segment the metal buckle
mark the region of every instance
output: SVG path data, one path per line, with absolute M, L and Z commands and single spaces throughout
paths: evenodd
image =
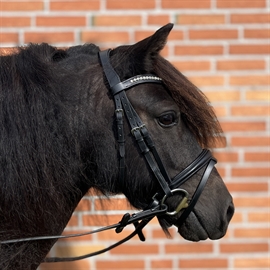
M 187 204 L 188 196 L 189 195 L 187 191 L 183 189 L 175 189 L 171 191 L 171 194 L 165 195 L 162 200 L 161 203 L 162 204 L 164 204 L 166 199 L 171 196 L 173 195 L 170 195 L 179 192 L 184 194 L 184 197 L 180 202 L 174 211 L 170 212 L 167 211 L 166 214 L 172 216 L 177 214 L 183 209 L 188 207 L 188 202 Z
M 134 137 L 135 130 L 136 131 L 140 131 L 144 126 L 145 128 L 145 124 L 140 125 L 142 126 L 138 126 L 131 129 L 131 132 Z
M 121 112 L 123 115 L 123 109 L 117 109 L 116 108 L 115 113 Z

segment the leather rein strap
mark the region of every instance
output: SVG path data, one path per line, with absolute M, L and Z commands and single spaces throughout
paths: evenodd
M 120 78 L 111 65 L 109 56 L 111 50 L 107 50 L 99 53 L 100 60 L 115 103 L 115 114 L 117 129 L 117 139 L 119 147 L 118 151 L 119 155 L 119 178 L 120 184 L 123 184 L 125 179 L 125 148 L 124 125 L 124 114 L 130 126 L 132 135 L 134 136 L 139 148 L 151 170 L 154 174 L 162 190 L 162 194 L 158 193 L 154 196 L 152 202 L 142 211 L 131 215 L 127 212 L 119 223 L 103 227 L 99 229 L 84 233 L 78 234 L 51 236 L 42 236 L 0 241 L 0 245 L 5 244 L 11 244 L 23 242 L 56 239 L 61 239 L 84 236 L 112 229 L 115 229 L 116 233 L 120 233 L 127 225 L 132 224 L 135 226 L 135 230 L 129 235 L 115 244 L 101 250 L 77 257 L 69 257 L 65 258 L 51 257 L 45 258 L 43 262 L 58 262 L 79 260 L 98 255 L 118 246 L 129 240 L 137 234 L 142 241 L 146 240 L 141 230 L 155 217 L 167 215 L 177 215 L 183 208 L 184 210 L 180 217 L 180 221 L 177 226 L 181 226 L 193 209 L 201 194 L 204 188 L 212 170 L 217 161 L 211 154 L 209 150 L 203 149 L 199 156 L 187 167 L 172 179 L 169 176 L 157 152 L 154 144 L 145 126 L 127 98 L 125 91 L 139 84 L 150 83 L 162 84 L 162 79 L 152 74 L 138 75 L 121 82 Z M 188 202 L 188 192 L 178 187 L 184 183 L 204 167 L 206 167 L 199 183 L 191 199 Z M 175 210 L 169 213 L 166 203 L 167 198 L 176 194 L 179 192 L 182 198 Z

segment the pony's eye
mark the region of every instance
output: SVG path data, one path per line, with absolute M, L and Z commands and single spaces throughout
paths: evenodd
M 171 112 L 164 114 L 159 117 L 158 120 L 159 124 L 163 127 L 170 127 L 176 124 L 176 117 L 174 112 Z

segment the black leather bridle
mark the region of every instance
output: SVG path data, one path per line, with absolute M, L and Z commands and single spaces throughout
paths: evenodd
M 32 241 L 78 237 L 112 229 L 119 233 L 129 224 L 134 224 L 135 229 L 130 235 L 116 243 L 104 249 L 92 253 L 77 257 L 59 258 L 55 257 L 51 258 L 45 258 L 44 262 L 52 262 L 71 261 L 83 259 L 103 253 L 127 241 L 136 235 L 143 241 L 145 240 L 142 230 L 153 218 L 168 215 L 173 216 L 179 213 L 184 208 L 183 212 L 178 220 L 178 226 L 181 226 L 195 206 L 203 190 L 213 168 L 217 161 L 211 154 L 209 150 L 203 149 L 199 156 L 187 167 L 172 179 L 168 175 L 166 170 L 151 138 L 146 127 L 141 120 L 126 95 L 125 91 L 140 84 L 150 83 L 163 84 L 162 79 L 152 74 L 138 75 L 121 82 L 118 75 L 110 63 L 110 50 L 99 52 L 100 61 L 112 95 L 113 95 L 115 104 L 115 114 L 117 130 L 117 139 L 119 147 L 118 151 L 119 155 L 119 180 L 121 185 L 125 178 L 125 147 L 124 124 L 124 119 L 128 119 L 127 120 L 131 129 L 131 133 L 134 137 L 142 154 L 158 182 L 161 188 L 162 192 L 157 193 L 152 199 L 151 203 L 142 211 L 131 215 L 128 213 L 123 216 L 121 221 L 116 224 L 111 225 L 89 232 L 81 234 L 50 236 L 42 236 L 0 241 L 0 245 Z M 188 201 L 189 194 L 185 189 L 178 188 L 184 183 L 203 168 L 205 167 L 202 177 L 191 199 Z M 178 193 L 181 195 L 181 200 L 173 211 L 169 211 L 166 203 L 166 199 Z
M 110 63 L 110 55 L 111 49 L 99 53 L 101 64 L 115 102 L 115 116 L 116 116 L 120 163 L 119 167 L 120 183 L 124 181 L 125 173 L 125 142 L 123 126 L 124 116 L 125 115 L 131 129 L 131 133 L 134 137 L 142 154 L 158 182 L 162 190 L 162 194 L 158 193 L 153 197 L 153 201 L 151 203 L 146 209 L 159 205 L 164 204 L 167 198 L 174 195 L 176 193 L 181 193 L 183 198 L 174 211 L 165 213 L 168 215 L 174 215 L 184 208 L 186 208 L 181 216 L 181 221 L 183 222 L 191 212 L 203 190 L 213 168 L 217 161 L 211 154 L 210 150 L 204 149 L 196 159 L 187 167 L 172 179 L 169 176 L 158 154 L 153 141 L 150 136 L 146 127 L 132 106 L 127 96 L 125 91 L 137 85 L 141 84 L 150 83 L 163 84 L 162 79 L 152 74 L 138 75 L 123 81 L 121 81 L 118 75 Z M 188 204 L 188 191 L 178 188 L 207 164 L 207 166 L 201 180 L 192 198 Z

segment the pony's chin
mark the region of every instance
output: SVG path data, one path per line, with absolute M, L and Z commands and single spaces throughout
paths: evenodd
M 178 233 L 185 239 L 189 241 L 193 241 L 196 242 L 210 238 L 207 232 L 196 216 L 193 212 L 191 212 L 186 220 L 182 225 L 178 225 L 178 224 L 181 220 L 181 218 L 176 220 L 170 219 L 172 218 L 159 219 L 159 222 L 165 234 L 170 238 L 171 236 L 169 231 L 167 229 L 173 225 L 177 227 L 178 229 Z
M 191 212 L 188 217 L 186 221 L 179 227 L 178 228 L 178 232 L 183 238 L 187 240 L 196 242 L 198 241 L 205 240 L 208 238 L 210 238 L 206 230 L 199 220 L 197 219 L 196 215 L 192 212 Z

